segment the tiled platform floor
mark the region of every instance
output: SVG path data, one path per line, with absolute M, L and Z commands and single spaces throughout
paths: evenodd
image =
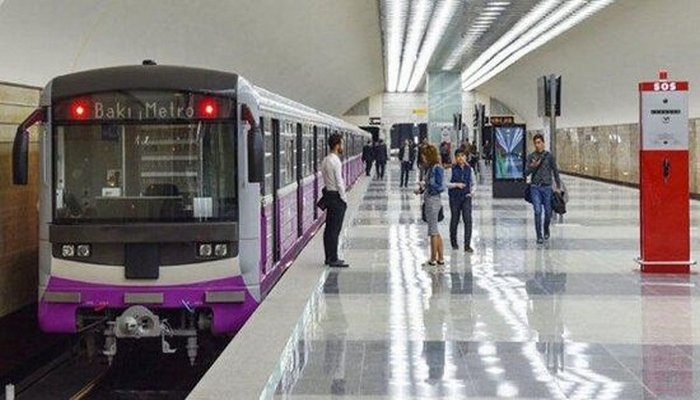
M 386 181 L 372 181 L 345 233 L 344 254 L 352 267 L 346 270 L 330 270 L 312 297 L 280 362 L 281 373 L 273 374 L 267 386 L 274 388 L 274 398 L 306 399 L 475 398 L 630 399 L 700 399 L 700 326 L 693 316 L 700 307 L 700 284 L 697 276 L 641 277 L 633 260 L 638 254 L 638 191 L 565 176 L 571 195 L 565 222 L 554 226 L 551 240 L 545 247 L 536 246 L 531 209 L 523 200 L 492 200 L 487 176 L 474 201 L 474 255 L 447 249 L 447 266 L 427 269 L 421 266 L 428 254 L 426 227 L 420 220 L 420 200 L 408 189 L 398 189 L 398 165 L 390 164 Z M 692 202 L 692 217 L 700 219 L 700 203 Z M 700 238 L 693 228 L 693 249 L 700 249 Z M 448 220 L 440 225 L 448 245 Z

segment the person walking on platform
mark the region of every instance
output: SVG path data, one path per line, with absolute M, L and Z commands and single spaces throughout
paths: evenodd
M 321 169 L 324 182 L 323 196 L 322 201 L 326 208 L 326 223 L 324 231 L 324 236 L 325 264 L 331 267 L 347 267 L 349 266 L 345 261 L 338 258 L 338 241 L 347 207 L 345 187 L 345 183 L 343 178 L 341 156 L 343 154 L 342 139 L 341 135 L 334 134 L 329 137 L 328 142 L 330 153 L 322 160 Z
M 544 149 L 545 142 L 542 134 L 536 134 L 533 138 L 536 151 L 528 155 L 526 165 L 525 173 L 526 177 L 531 175 L 530 188 L 530 199 L 534 208 L 535 226 L 537 238 L 537 243 L 541 244 L 550 237 L 550 224 L 552 212 L 552 199 L 553 195 L 552 184 L 553 178 L 556 184 L 555 191 L 559 193 L 561 186 L 561 182 L 556 161 L 553 155 Z M 544 213 L 544 225 L 542 219 Z
M 410 172 L 415 159 L 415 150 L 410 140 L 406 139 L 404 144 L 399 151 L 399 159 L 401 162 L 401 174 L 400 187 L 408 188 L 408 183 Z
M 483 150 L 482 153 L 485 163 L 486 166 L 489 166 L 491 161 L 491 145 L 489 140 L 487 139 L 483 146 Z
M 426 149 L 429 144 L 427 138 L 424 137 L 421 141 L 418 147 L 417 164 L 419 172 L 419 181 L 423 181 L 425 171 L 424 158 L 423 156 Z
M 370 176 L 373 162 L 373 146 L 371 141 L 368 141 L 366 145 L 363 147 L 362 156 L 362 160 L 365 164 L 365 168 L 366 176 Z
M 444 257 L 443 242 L 438 228 L 438 224 L 442 210 L 441 195 L 445 188 L 444 175 L 444 170 L 441 165 L 440 158 L 437 148 L 432 145 L 428 145 L 423 153 L 423 162 L 426 167 L 425 177 L 416 193 L 424 196 L 423 210 L 424 218 L 428 225 L 428 234 L 430 238 L 430 260 L 426 264 L 432 266 L 445 264 Z
M 385 167 L 387 162 L 388 156 L 388 150 L 386 145 L 381 138 L 378 143 L 375 147 L 374 159 L 376 164 L 376 174 L 378 179 L 384 179 Z
M 456 162 L 451 169 L 451 176 L 448 193 L 451 213 L 450 224 L 450 237 L 452 248 L 455 250 L 459 249 L 457 238 L 457 228 L 459 223 L 460 215 L 464 223 L 464 250 L 470 253 L 474 251 L 471 247 L 472 221 L 472 195 L 476 180 L 473 168 L 466 162 L 466 154 L 460 150 L 456 150 L 455 155 Z

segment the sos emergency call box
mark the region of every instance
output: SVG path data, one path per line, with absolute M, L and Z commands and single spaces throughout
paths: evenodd
M 670 81 L 666 71 L 660 71 L 658 81 L 639 83 L 640 99 L 640 154 L 639 158 L 640 180 L 640 201 L 641 257 L 636 260 L 644 273 L 689 273 L 694 262 L 690 261 L 689 148 L 688 97 L 689 83 L 685 81 Z

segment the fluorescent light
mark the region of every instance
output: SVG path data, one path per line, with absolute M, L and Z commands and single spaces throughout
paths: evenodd
M 470 35 L 466 36 L 459 45 L 451 52 L 442 68 L 444 70 L 451 70 L 457 66 L 461 61 L 466 52 L 470 50 L 483 33 L 485 33 L 498 18 L 510 3 L 511 2 L 490 2 L 480 16 L 475 19 L 468 31 Z
M 381 0 L 383 15 L 384 40 L 386 57 L 387 92 L 395 92 L 398 85 L 401 57 L 403 45 L 406 14 L 408 4 L 406 0 Z
M 412 3 L 408 29 L 408 33 L 402 59 L 397 90 L 404 93 L 407 90 L 417 57 L 421 42 L 428 24 L 433 7 L 433 0 L 417 0 Z
M 555 11 L 539 22 L 534 27 L 518 38 L 497 54 L 476 72 L 467 79 L 463 81 L 463 86 L 469 86 L 498 65 L 509 56 L 538 37 L 551 28 L 562 21 L 582 6 L 586 4 L 587 0 L 570 0 Z
M 451 21 L 460 2 L 459 0 L 444 0 L 439 2 L 435 11 L 421 48 L 419 56 L 415 65 L 411 80 L 409 84 L 408 91 L 414 92 L 422 80 L 428 65 L 450 22 Z
M 552 9 L 560 4 L 562 0 L 543 0 L 531 11 L 524 17 L 510 30 L 485 51 L 468 67 L 462 73 L 462 81 L 468 79 L 493 57 L 509 44 L 532 26 L 551 11 Z
M 519 59 L 543 45 L 552 39 L 567 31 L 587 18 L 593 15 L 607 6 L 615 2 L 615 0 L 591 0 L 588 4 L 577 11 L 562 22 L 553 28 L 514 53 L 506 60 L 474 82 L 464 87 L 467 91 L 472 90 L 483 84 L 519 60 Z

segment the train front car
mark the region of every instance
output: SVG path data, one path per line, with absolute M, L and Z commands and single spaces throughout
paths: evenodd
M 248 104 L 238 101 L 238 89 L 248 84 L 234 74 L 199 69 L 148 65 L 110 68 L 72 74 L 53 79 L 42 93 L 41 106 L 18 130 L 13 153 L 15 182 L 26 184 L 27 172 L 28 125 L 44 121 L 40 136 L 40 257 L 39 322 L 43 331 L 70 333 L 99 322 L 105 322 L 105 353 L 111 361 L 117 351 L 117 339 L 160 338 L 164 352 L 172 352 L 169 337 L 187 337 L 187 349 L 192 363 L 197 355 L 197 333 L 207 329 L 218 335 L 238 330 L 260 301 L 258 265 L 259 221 L 253 217 L 259 215 L 259 181 L 255 168 L 262 168 L 262 160 L 255 160 L 261 141 L 255 122 L 258 118 L 254 98 L 248 95 Z

